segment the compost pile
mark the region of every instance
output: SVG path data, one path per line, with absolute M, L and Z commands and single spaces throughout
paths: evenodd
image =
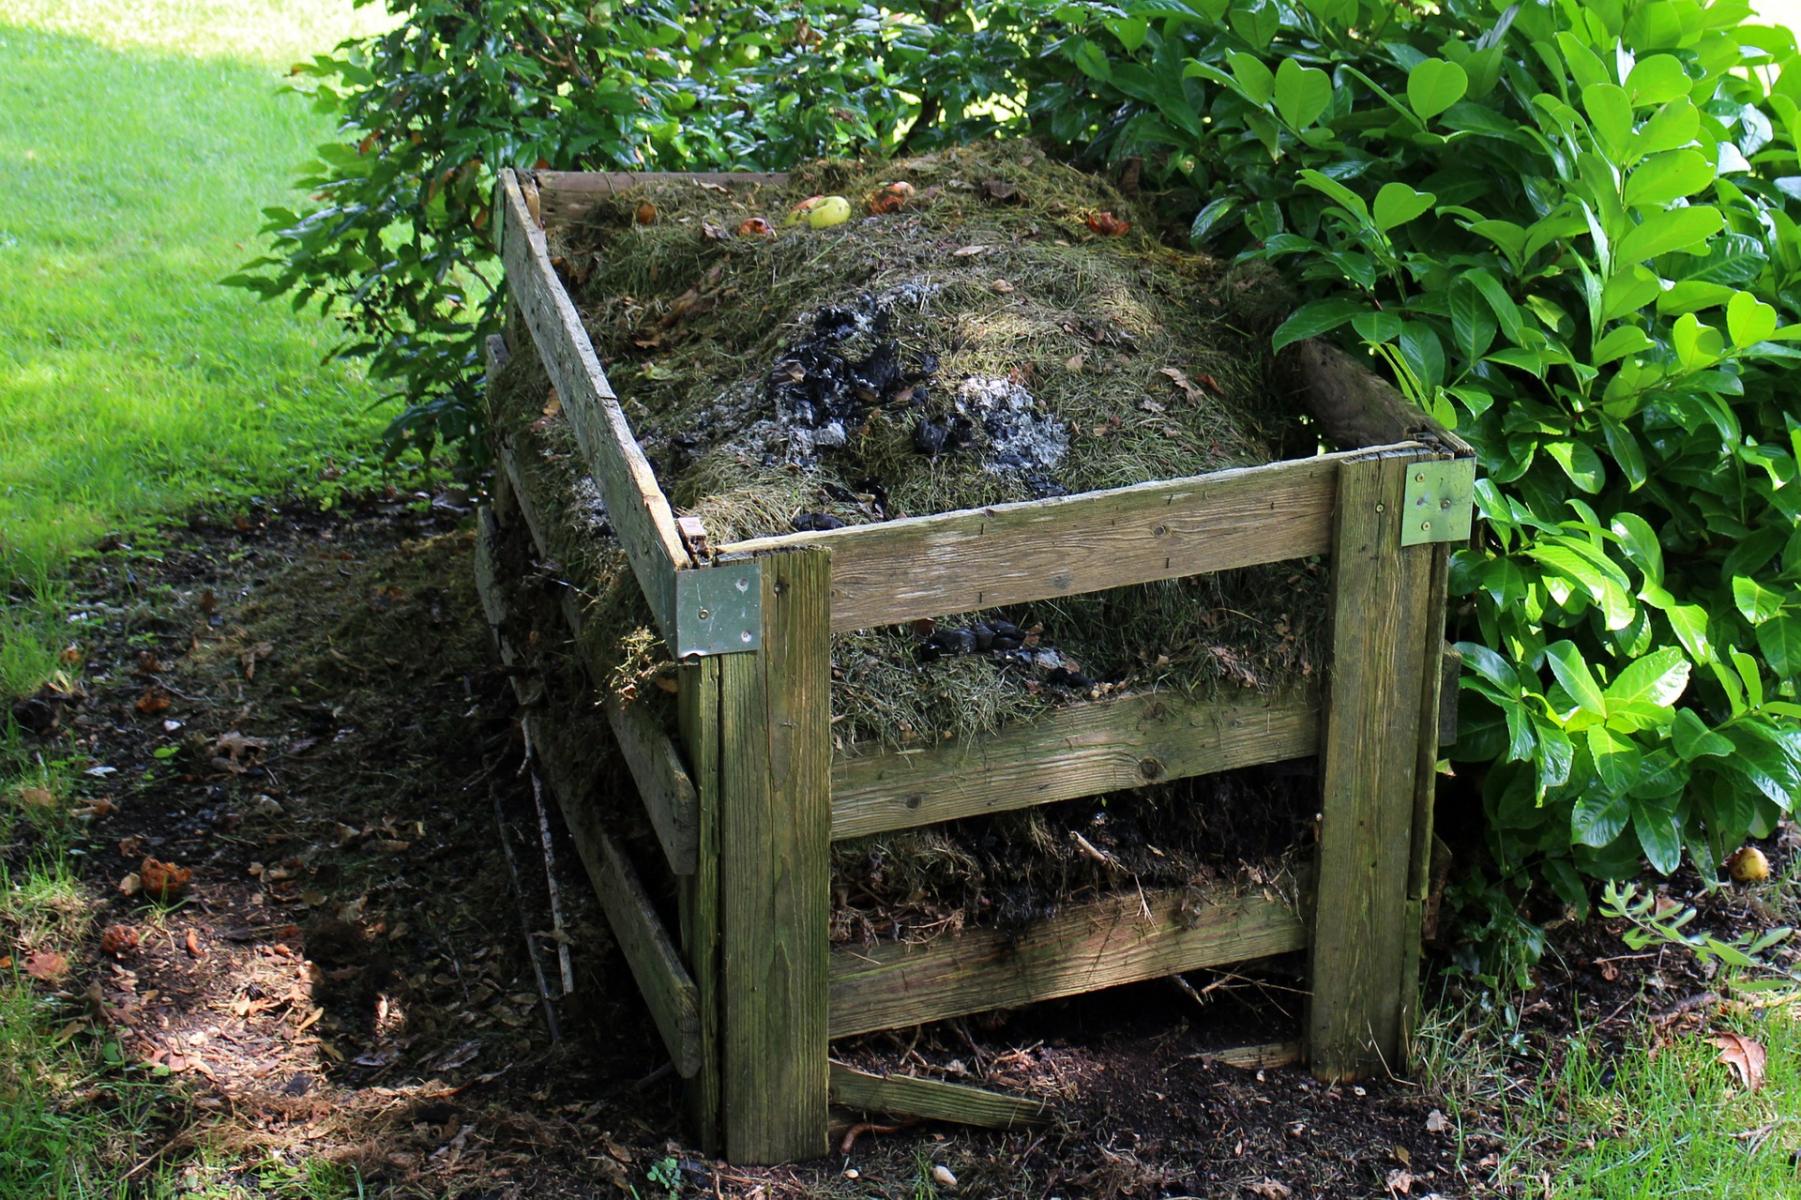
M 1265 277 L 1236 274 L 1208 257 L 1167 247 L 1135 204 L 1104 181 L 1049 160 L 1031 143 L 991 143 L 887 163 L 811 163 L 778 188 L 658 180 L 604 198 L 571 227 L 551 230 L 551 251 L 628 418 L 677 513 L 702 519 L 711 544 L 1128 485 L 1308 454 L 1317 446 L 1271 387 L 1267 329 L 1293 302 Z M 1280 690 L 1318 672 L 1326 580 L 1319 565 L 1290 562 L 833 637 L 834 731 L 842 746 L 908 746 L 990 730 L 1068 700 L 1157 687 L 1215 692 Z M 1179 845 L 1222 847 L 1196 814 L 1225 810 L 1196 793 L 1253 786 L 1230 777 L 1167 785 L 1096 810 L 1096 800 L 839 846 L 841 933 L 869 935 L 868 911 L 954 923 L 981 910 L 1031 909 L 1029 894 L 1065 894 L 1120 881 L 1182 882 L 1206 871 Z M 555 572 L 583 595 L 583 657 L 623 695 L 657 701 L 666 658 L 536 354 L 516 354 L 493 388 L 495 433 L 558 511 Z M 821 194 L 847 198 L 848 220 L 826 209 L 789 223 L 796 206 Z M 1287 819 L 1269 845 L 1293 843 Z

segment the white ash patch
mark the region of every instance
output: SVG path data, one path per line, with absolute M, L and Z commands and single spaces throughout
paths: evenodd
M 1028 390 L 1010 380 L 976 377 L 963 379 L 957 390 L 957 411 L 983 428 L 988 440 L 984 469 L 995 475 L 1035 475 L 1052 470 L 1064 462 L 1069 446 L 1068 426 L 1043 410 Z

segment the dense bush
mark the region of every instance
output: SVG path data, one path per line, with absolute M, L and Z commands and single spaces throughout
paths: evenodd
M 1446 1 L 1416 9 L 1387 0 L 1148 0 L 1144 3 L 862 7 L 817 1 L 777 10 L 654 1 L 544 14 L 523 0 L 416 5 L 401 29 L 304 67 L 319 101 L 345 114 L 345 142 L 323 153 L 309 213 L 271 212 L 275 251 L 258 287 L 335 302 L 376 367 L 412 403 L 409 430 L 449 437 L 464 432 L 476 325 L 470 280 L 490 267 L 483 241 L 490 165 L 777 167 L 815 152 L 889 150 L 998 131 L 1029 131 L 1076 160 L 1138 169 L 1195 240 L 1221 254 L 1273 260 L 1313 296 L 1276 331 L 1276 342 L 1326 335 L 1369 348 L 1404 390 L 1479 447 L 1484 535 L 1456 557 L 1453 581 L 1468 670 L 1457 762 L 1482 785 L 1492 852 L 1504 881 L 1543 880 L 1571 905 L 1586 907 L 1585 878 L 1678 867 L 1685 850 L 1706 875 L 1746 835 L 1767 833 L 1801 789 L 1800 423 L 1782 382 L 1801 338 L 1801 245 L 1791 207 L 1801 195 L 1801 59 L 1789 32 L 1750 24 L 1743 0 Z

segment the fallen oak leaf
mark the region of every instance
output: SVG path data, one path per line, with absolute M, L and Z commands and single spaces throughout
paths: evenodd
M 159 687 L 152 686 L 147 688 L 136 701 L 134 707 L 139 714 L 148 716 L 157 715 L 167 710 L 172 705 L 172 698 L 167 691 Z
M 1748 1091 L 1758 1091 L 1765 1079 L 1766 1050 L 1760 1043 L 1733 1032 L 1725 1032 L 1708 1039 L 1711 1044 L 1719 1048 L 1720 1052 L 1715 1060 L 1726 1065 Z

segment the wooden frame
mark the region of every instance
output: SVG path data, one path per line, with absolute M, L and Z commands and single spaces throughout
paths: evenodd
M 1402 404 L 1357 414 L 1360 444 L 1338 453 L 1094 493 L 704 547 L 704 531 L 676 515 L 657 484 L 551 261 L 543 224 L 565 222 L 643 175 L 501 172 L 497 229 L 516 325 L 543 360 L 652 616 L 680 661 L 678 739 L 631 706 L 609 702 L 607 714 L 677 886 L 680 946 L 657 925 L 629 864 L 576 797 L 562 800 L 611 922 L 683 1077 L 702 1144 L 739 1162 L 776 1162 L 825 1153 L 830 1104 L 1007 1127 L 1043 1115 L 1034 1102 L 928 1080 L 873 1076 L 830 1062 L 830 1039 L 1288 952 L 1308 953 L 1312 992 L 1301 1053 L 1320 1076 L 1337 1080 L 1406 1069 L 1430 861 L 1432 782 L 1439 738 L 1446 544 L 1402 544 L 1431 471 L 1474 475 L 1469 447 Z M 830 633 L 1316 555 L 1330 556 L 1334 575 L 1332 664 L 1324 685 L 1288 696 L 1204 703 L 1160 692 L 1072 705 L 987 737 L 914 751 L 832 756 L 830 732 Z M 1087 796 L 1162 780 L 1317 754 L 1323 779 L 1317 860 L 1282 892 L 1219 889 L 1102 898 L 1008 937 L 975 929 L 925 946 L 829 949 L 829 844 L 837 840 Z M 558 555 L 520 462 L 532 445 L 498 445 L 510 514 L 548 559 Z M 731 584 L 746 598 L 743 648 L 698 625 L 691 598 Z M 784 177 L 734 174 L 688 177 L 708 186 L 764 186 Z M 581 607 L 565 595 L 563 619 L 578 626 Z

